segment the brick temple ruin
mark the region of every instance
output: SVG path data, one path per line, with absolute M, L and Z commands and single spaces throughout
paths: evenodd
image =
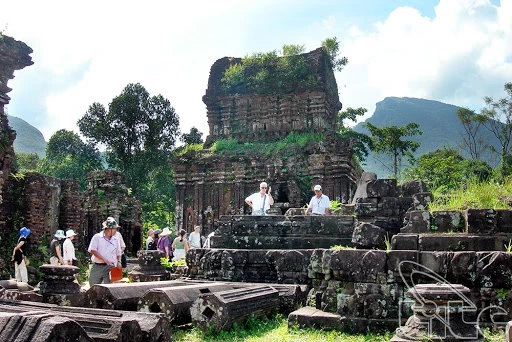
M 222 156 L 206 150 L 191 152 L 174 159 L 174 175 L 176 187 L 176 229 L 185 228 L 189 233 L 197 223 L 203 227 L 203 233 L 208 234 L 214 230 L 214 221 L 225 215 L 249 213 L 243 199 L 259 190 L 259 182 L 266 181 L 272 188 L 275 203 L 273 207 L 285 212 L 287 208 L 303 207 L 313 195 L 312 189 L 315 184 L 322 184 L 323 190 L 331 199 L 346 203 L 353 197 L 360 174 L 353 160 L 352 144 L 350 140 L 341 139 L 335 133 L 337 113 L 341 108 L 336 81 L 326 53 L 319 48 L 304 55 L 312 74 L 318 81 L 316 86 L 306 91 L 282 93 L 276 88 L 277 94 L 261 94 L 253 92 L 232 92 L 224 90 L 221 80 L 229 64 L 240 63 L 240 59 L 225 57 L 216 61 L 211 67 L 207 90 L 202 100 L 206 103 L 209 132 L 205 144 L 206 149 L 218 139 L 236 139 L 239 144 L 275 142 L 291 133 L 322 132 L 326 137 L 325 141 L 311 144 L 291 156 L 284 152 L 269 155 L 261 154 Z
M 371 173 L 358 174 L 351 163 L 350 145 L 327 136 L 329 143 L 311 147 L 306 157 L 245 160 L 245 156 L 229 157 L 211 156 L 205 151 L 177 160 L 178 222 L 183 228 L 199 222 L 208 231 L 215 231 L 211 249 L 193 249 L 187 255 L 187 266 L 173 281 L 159 263 L 161 251 L 138 251 L 138 267 L 131 272 L 133 282 L 95 285 L 83 293 L 73 281 L 78 269 L 73 266 L 40 266 L 44 275 L 39 292 L 11 280 L 0 280 L 0 339 L 49 341 L 63 339 L 86 341 L 172 341 L 171 325 L 191 323 L 203 330 L 228 328 L 252 314 L 271 314 L 278 311 L 288 316 L 289 327 L 305 327 L 361 332 L 397 329 L 392 341 L 420 341 L 433 332 L 439 339 L 483 341 L 481 327 L 498 327 L 512 320 L 512 254 L 509 247 L 512 240 L 512 210 L 474 209 L 431 212 L 427 207 L 433 196 L 420 180 L 400 185 L 393 179 L 379 179 Z M 84 197 L 77 197 L 73 183 L 29 173 L 23 180 L 11 181 L 13 132 L 8 127 L 2 106 L 0 117 L 2 133 L 10 143 L 0 151 L 2 170 L 2 216 L 0 232 L 16 229 L 6 211 L 18 197 L 26 208 L 20 217 L 31 220 L 35 233 L 41 235 L 54 224 L 65 224 L 81 230 L 84 237 L 92 234 L 106 211 L 119 217 L 121 225 L 134 232 L 140 229 L 138 204 L 126 194 L 123 175 L 110 171 L 90 174 L 89 187 Z M 206 97 L 210 129 L 209 144 L 217 137 L 235 137 L 244 142 L 244 136 L 232 133 L 232 107 L 241 99 L 245 114 L 236 117 L 256 136 L 271 140 L 286 134 L 288 126 L 272 131 L 282 99 L 252 94 L 224 94 L 218 89 L 219 75 L 230 59 L 221 59 L 213 65 Z M 346 202 L 329 217 L 303 216 L 301 186 L 321 183 L 329 197 Z M 291 126 L 299 131 L 311 124 L 328 131 L 334 109 L 339 109 L 331 88 L 323 93 L 290 95 L 294 102 L 318 100 L 320 111 L 309 120 L 296 122 Z M 255 191 L 260 180 L 268 180 L 278 193 L 278 207 L 266 216 L 246 216 L 242 198 Z M 0 73 L 12 69 L 8 76 L 0 74 L 3 105 L 8 102 L 6 82 L 14 69 L 31 64 L 25 55 L 32 51 L 21 42 L 0 40 L 0 63 L 9 62 L 9 68 L 1 64 Z M 269 115 L 257 114 L 258 119 L 250 119 L 251 104 L 265 102 Z M 310 176 L 298 182 L 298 169 Z M 2 56 L 6 49 L 15 56 L 9 60 Z M 507 340 L 512 341 L 510 322 L 507 327 Z M 313 60 L 322 54 L 317 50 L 309 54 Z M 25 60 L 24 64 L 13 64 L 12 60 Z M 27 200 L 29 193 L 38 199 Z M 306 104 L 301 110 L 312 111 Z

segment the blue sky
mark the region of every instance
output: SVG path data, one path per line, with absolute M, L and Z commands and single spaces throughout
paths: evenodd
M 47 140 L 60 128 L 79 132 L 76 123 L 94 101 L 107 105 L 129 83 L 140 83 L 153 95 L 161 94 L 169 99 L 180 118 L 182 132 L 188 132 L 193 125 L 207 136 L 208 132 L 206 109 L 201 97 L 205 94 L 210 67 L 216 60 L 225 56 L 242 57 L 249 54 L 280 49 L 283 44 L 304 44 L 307 51 L 317 48 L 325 38 L 336 36 L 341 43 L 342 55 L 348 57 L 349 63 L 343 71 L 335 73 L 343 107 L 364 107 L 372 114 L 376 104 L 387 96 L 419 97 L 467 107 L 479 111 L 483 106 L 483 96 L 504 97 L 503 85 L 512 79 L 512 0 L 412 0 L 408 1 L 390 0 L 332 0 L 186 1 L 92 1 L 84 2 L 27 0 L 4 2 L 0 16 L 0 31 L 31 46 L 34 65 L 15 72 L 15 78 L 9 81 L 11 101 L 7 108 L 8 113 L 21 118 L 40 129 Z

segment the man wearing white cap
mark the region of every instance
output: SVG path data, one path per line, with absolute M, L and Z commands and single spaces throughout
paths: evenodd
M 271 187 L 269 187 L 265 181 L 260 184 L 260 192 L 252 194 L 245 199 L 245 202 L 251 207 L 252 211 L 252 215 L 266 215 L 266 210 L 270 208 L 270 206 L 274 204 L 274 200 L 271 194 Z M 268 187 L 268 193 L 266 192 Z
M 66 240 L 64 241 L 63 248 L 63 257 L 64 265 L 73 265 L 73 260 L 76 260 L 74 245 L 72 241 L 76 235 L 76 233 L 71 229 L 66 231 Z
M 331 213 L 329 212 L 330 206 L 330 201 L 328 196 L 322 194 L 322 187 L 319 185 L 315 185 L 314 189 L 315 195 L 311 199 L 305 214 L 306 215 L 312 214 L 311 215 L 327 216 Z

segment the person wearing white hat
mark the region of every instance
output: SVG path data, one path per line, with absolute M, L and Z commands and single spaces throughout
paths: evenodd
M 308 208 L 305 213 L 306 216 L 311 213 L 311 215 L 328 216 L 330 213 L 329 208 L 330 210 L 330 200 L 328 196 L 322 194 L 322 187 L 319 185 L 315 185 L 314 188 L 315 196 L 312 197 L 308 206 Z
M 169 235 L 171 235 L 171 231 L 169 227 L 165 227 L 159 235 L 159 238 L 157 244 L 157 249 L 163 252 L 164 253 L 166 258 L 170 258 L 171 256 L 171 249 L 170 245 Z
M 63 230 L 57 230 L 55 234 L 53 239 L 50 244 L 50 264 L 55 266 L 60 264 L 61 265 L 63 264 L 62 253 L 62 249 L 61 240 L 65 238 L 65 235 Z
M 64 241 L 63 248 L 63 257 L 64 265 L 73 265 L 74 260 L 77 260 L 75 254 L 75 250 L 74 245 L 72 241 L 76 235 L 76 233 L 71 229 L 66 231 L 66 240 Z
M 93 236 L 89 245 L 88 250 L 92 255 L 91 257 L 92 265 L 90 272 L 89 280 L 90 286 L 102 283 L 110 283 L 110 268 L 116 267 L 120 270 L 122 269 L 121 260 L 122 251 L 119 239 L 115 237 L 115 232 L 119 226 L 113 217 L 108 217 L 106 221 L 102 225 L 102 231 Z
M 270 209 L 270 206 L 274 204 L 274 200 L 271 194 L 271 189 L 266 182 L 260 182 L 260 191 L 249 196 L 245 200 L 246 204 L 250 207 L 252 211 L 251 215 L 265 215 L 267 209 Z M 266 192 L 268 187 L 268 193 Z

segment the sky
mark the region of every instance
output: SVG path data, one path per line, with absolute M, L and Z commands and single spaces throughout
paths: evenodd
M 31 54 L 34 65 L 15 71 L 14 78 L 8 82 L 11 100 L 7 107 L 8 114 L 23 119 L 40 130 L 47 141 L 58 130 L 65 129 L 79 133 L 77 122 L 96 101 L 106 106 L 130 83 L 141 83 L 151 95 L 161 95 L 168 99 L 179 115 L 181 133 L 188 133 L 191 127 L 197 127 L 205 139 L 208 134 L 206 107 L 201 100 L 206 91 L 210 68 L 216 60 L 225 57 L 242 57 L 258 52 L 279 51 L 284 44 L 303 44 L 307 52 L 320 47 L 322 40 L 336 36 L 341 45 L 341 54 L 350 60 L 343 70 L 335 73 L 343 108 L 367 108 L 369 117 L 374 112 L 376 103 L 389 96 L 426 98 L 479 111 L 484 107 L 483 97 L 488 96 L 498 99 L 505 97 L 504 84 L 512 80 L 512 0 L 281 0 L 147 1 L 118 0 L 62 1 L 58 0 L 44 1 L 37 0 L 11 1 L 3 0 L 0 6 L 0 32 L 24 42 L 35 51 Z

